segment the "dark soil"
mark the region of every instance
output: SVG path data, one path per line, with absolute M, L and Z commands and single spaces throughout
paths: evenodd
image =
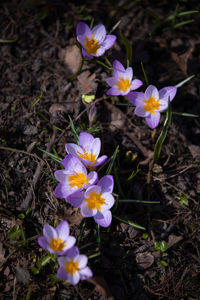
M 162 129 L 165 116 L 163 113 L 160 125 L 153 131 L 148 128 L 144 120 L 134 115 L 134 108 L 130 106 L 120 106 L 116 103 L 129 103 L 127 97 L 115 97 L 107 99 L 105 93 L 108 88 L 104 80 L 111 75 L 105 68 L 92 62 L 84 65 L 81 74 L 71 82 L 70 77 L 77 69 L 80 62 L 76 46 L 75 29 L 78 21 L 83 20 L 89 24 L 92 16 L 96 24 L 104 24 L 108 31 L 121 19 L 120 26 L 113 32 L 118 36 L 117 43 L 107 53 L 111 62 L 116 58 L 126 64 L 126 51 L 120 37 L 121 31 L 133 45 L 133 69 L 136 76 L 145 82 L 141 66 L 142 61 L 150 84 L 156 85 L 159 89 L 165 86 L 174 85 L 194 74 L 194 78 L 179 88 L 172 105 L 173 111 L 200 115 L 200 83 L 199 79 L 200 67 L 200 13 L 176 18 L 175 23 L 193 19 L 194 21 L 178 28 L 168 28 L 172 23 L 163 23 L 150 35 L 151 31 L 157 23 L 151 11 L 163 20 L 174 13 L 178 2 L 178 12 L 200 9 L 199 1 L 156 1 L 105 1 L 21 1 L 1 1 L 0 12 L 1 17 L 0 36 L 2 40 L 17 40 L 11 43 L 0 41 L 0 66 L 1 72 L 0 91 L 0 213 L 1 217 L 0 254 L 0 299 L 139 299 L 200 299 L 200 216 L 199 205 L 200 183 L 200 119 L 173 114 L 172 122 L 160 156 L 159 165 L 152 164 L 152 154 L 156 140 Z M 61 220 L 69 220 L 72 235 L 79 237 L 82 222 L 79 213 L 63 200 L 55 198 L 54 191 L 56 184 L 53 174 L 60 167 L 58 163 L 43 154 L 40 149 L 50 152 L 56 151 L 60 157 L 65 158 L 65 144 L 74 140 L 68 117 L 69 114 L 79 131 L 93 126 L 93 134 L 100 137 L 102 141 L 102 153 L 111 156 L 119 144 L 119 151 L 113 171 L 115 182 L 115 192 L 122 199 L 134 199 L 161 202 L 157 204 L 131 203 L 120 203 L 115 214 L 145 227 L 146 231 L 139 230 L 113 219 L 110 230 L 101 229 L 101 255 L 88 260 L 95 277 L 90 281 L 82 281 L 76 287 L 52 281 L 52 274 L 56 274 L 57 266 L 46 264 L 38 274 L 33 274 L 32 268 L 37 266 L 37 261 L 46 254 L 38 245 L 37 240 L 45 223 L 53 225 Z M 80 244 L 81 252 L 89 256 L 98 251 L 96 224 L 89 218 Z M 159 262 L 160 253 L 154 247 L 155 241 L 166 241 L 168 246 L 163 259 L 168 265 L 164 268 Z M 96 94 L 96 100 L 90 105 L 85 105 L 81 98 L 82 94 Z M 126 180 L 134 170 L 136 175 L 130 181 Z M 184 198 L 188 205 L 181 202 Z

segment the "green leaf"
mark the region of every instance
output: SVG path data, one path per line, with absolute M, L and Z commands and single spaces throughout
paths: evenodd
M 157 201 L 145 201 L 141 200 L 129 199 L 123 199 L 121 200 L 120 198 L 119 202 L 124 203 L 138 203 L 153 204 L 158 204 L 161 202 Z
M 117 146 L 110 160 L 110 162 L 107 169 L 105 173 L 107 175 L 111 173 L 115 160 L 119 151 L 119 146 Z
M 13 43 L 17 41 L 18 40 L 18 36 L 17 38 L 12 40 L 0 39 L 0 43 Z
M 165 252 L 167 249 L 167 243 L 164 241 L 163 240 L 160 244 L 160 251 Z
M 165 260 L 160 260 L 159 263 L 161 266 L 166 267 L 168 265 L 167 262 L 163 261 Z
M 159 251 L 160 249 L 160 242 L 155 241 L 157 242 L 154 243 L 154 247 L 156 251 Z
M 37 265 L 39 269 L 44 266 L 50 261 L 52 257 L 50 255 L 46 255 L 48 256 L 45 256 L 39 259 L 39 262 L 38 260 Z
M 38 151 L 39 150 L 44 153 L 48 155 L 50 157 L 55 161 L 59 163 L 61 162 L 62 158 L 58 157 L 55 155 L 47 151 L 42 149 L 43 148 L 38 147 Z
M 187 117 L 199 118 L 200 116 L 198 115 L 187 113 L 173 112 L 171 113 L 173 114 L 182 116 Z
M 179 28 L 180 27 L 194 22 L 194 20 L 192 19 L 190 20 L 184 21 L 176 24 L 172 27 L 176 28 Z
M 119 25 L 121 21 L 120 19 L 112 28 L 109 32 L 108 34 L 111 34 Z
M 131 175 L 129 176 L 127 180 L 130 181 L 139 173 L 141 169 L 139 167 L 139 163 L 137 166 L 137 169 L 132 171 Z
M 167 135 L 168 129 L 169 126 L 171 122 L 172 114 L 171 104 L 169 100 L 168 101 L 168 108 L 165 121 L 164 126 L 156 142 L 156 144 L 154 150 L 154 155 L 153 159 L 155 163 L 158 163 L 159 158 L 162 146 L 164 142 Z
M 191 76 L 182 81 L 175 85 L 176 89 L 177 88 L 183 87 L 182 86 L 193 78 L 195 77 L 195 75 L 191 75 Z
M 143 233 L 142 236 L 143 239 L 148 239 L 149 238 L 149 234 L 147 233 Z
M 120 36 L 121 34 L 121 38 L 124 45 L 126 49 L 127 66 L 128 67 L 132 65 L 132 46 L 127 38 L 121 33 Z
M 32 271 L 34 275 L 40 274 L 39 273 L 39 269 L 35 267 L 32 267 Z
M 40 101 L 43 96 L 43 91 L 41 88 L 41 92 L 40 95 L 32 105 L 32 108 Z
M 148 79 L 143 65 L 143 62 L 141 62 L 141 66 L 143 74 L 145 79 L 146 85 L 147 87 L 149 84 Z
M 113 215 L 113 219 L 114 218 L 120 221 L 121 222 L 122 222 L 131 226 L 138 229 L 145 230 L 147 230 L 145 228 L 137 224 L 132 222 L 133 221 L 122 219 L 122 218 L 115 215 Z
M 70 124 L 72 131 L 74 135 L 75 143 L 78 144 L 78 137 L 76 129 L 72 120 L 70 116 L 68 114 L 69 121 L 70 119 Z
M 17 238 L 21 234 L 19 230 L 19 225 L 14 225 L 11 229 L 9 233 L 8 232 L 8 237 L 9 239 L 13 239 Z

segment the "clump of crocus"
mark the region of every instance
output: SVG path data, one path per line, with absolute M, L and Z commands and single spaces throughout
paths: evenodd
M 100 157 L 98 157 L 101 149 L 101 140 L 98 138 L 94 138 L 91 134 L 84 132 L 80 132 L 80 134 L 78 140 L 78 145 L 77 145 L 73 143 L 67 143 L 65 146 L 67 153 L 75 156 L 81 160 L 83 164 L 87 167 L 96 167 L 102 164 L 106 161 L 107 157 L 108 156 L 104 155 Z
M 114 204 L 115 200 L 112 194 L 113 189 L 114 185 L 113 177 L 110 175 L 106 175 L 101 178 L 97 184 L 91 186 L 85 191 L 80 192 L 76 192 L 68 197 L 68 202 L 73 206 L 81 208 L 81 214 L 85 217 L 94 217 L 94 219 L 100 226 L 104 227 L 108 227 L 111 223 L 112 219 L 112 215 L 110 209 Z
M 111 87 L 107 92 L 107 95 L 113 96 L 122 95 L 122 96 L 127 95 L 130 91 L 138 89 L 143 84 L 141 80 L 137 79 L 133 79 L 133 69 L 129 66 L 126 70 L 123 66 L 117 59 L 113 63 L 113 77 L 110 77 L 106 79 L 107 84 Z
M 38 238 L 38 242 L 40 246 L 44 249 L 50 251 L 48 252 L 56 254 L 60 255 L 65 255 L 66 251 L 73 247 L 76 241 L 75 237 L 69 235 L 70 229 L 67 221 L 61 221 L 57 227 L 55 228 L 48 224 L 45 224 L 43 230 L 43 234 L 44 236 Z
M 85 189 L 91 185 L 95 184 L 98 180 L 98 176 L 96 172 L 94 171 L 93 171 L 88 174 L 87 175 L 87 170 L 86 168 L 79 159 L 71 154 L 65 156 L 64 160 L 61 161 L 61 163 L 64 167 L 66 169 L 56 171 L 54 174 L 55 177 L 59 182 L 54 192 L 55 196 L 59 198 L 67 198 L 67 196 L 75 192 L 76 191 Z
M 87 256 L 83 255 L 80 255 L 79 251 L 77 247 L 74 247 L 67 251 L 66 256 L 63 256 L 58 258 L 59 268 L 57 272 L 57 277 L 60 279 L 64 280 L 68 280 L 72 285 L 76 285 L 81 280 L 79 279 L 83 280 L 89 278 L 93 276 L 92 272 L 89 267 L 87 267 L 88 260 Z
M 159 124 L 160 118 L 160 112 L 165 111 L 168 107 L 168 100 L 172 101 L 175 96 L 177 91 L 177 87 L 171 86 L 165 87 L 158 91 L 158 90 L 155 86 L 151 85 L 149 85 L 146 90 L 145 93 L 139 92 L 130 92 L 128 96 L 128 98 L 132 104 L 136 106 L 135 111 L 136 116 L 145 117 L 146 122 L 149 127 L 153 129 Z
M 82 22 L 79 22 L 76 29 L 77 39 L 80 44 L 81 44 L 82 48 L 82 53 L 84 57 L 88 59 L 92 59 L 93 57 L 97 57 L 102 56 L 105 52 L 107 50 L 112 47 L 116 39 L 116 35 L 106 35 L 106 31 L 105 26 L 101 24 L 96 26 L 91 30 L 86 23 Z

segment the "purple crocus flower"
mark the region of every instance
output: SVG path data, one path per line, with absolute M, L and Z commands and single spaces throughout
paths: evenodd
M 175 96 L 177 91 L 177 87 L 171 86 L 165 87 L 158 91 L 156 87 L 152 85 L 149 85 L 146 90 L 145 93 L 139 92 L 130 92 L 128 96 L 128 98 L 132 104 L 136 106 L 135 111 L 136 116 L 145 117 L 146 122 L 149 127 L 153 129 L 159 124 L 160 118 L 160 113 L 168 108 L 168 100 L 169 98 L 171 102 Z
M 67 153 L 71 154 L 79 158 L 86 167 L 96 167 L 102 164 L 106 161 L 107 157 L 108 156 L 104 155 L 100 157 L 98 157 L 101 149 L 101 142 L 99 138 L 94 138 L 91 134 L 84 132 L 80 132 L 80 133 L 78 141 L 78 145 L 77 145 L 73 143 L 67 143 L 65 146 Z
M 115 200 L 111 193 L 112 193 L 114 185 L 113 177 L 110 175 L 106 175 L 100 179 L 97 185 L 93 185 L 88 188 L 85 192 L 76 192 L 68 197 L 68 201 L 72 206 L 81 208 L 81 214 L 85 217 L 94 217 L 94 219 L 100 226 L 104 227 L 108 227 L 111 223 L 112 219 L 112 215 L 110 209 L 114 204 Z
M 55 196 L 59 198 L 65 198 L 65 200 L 68 196 L 76 191 L 85 189 L 91 185 L 95 184 L 98 180 L 98 176 L 96 172 L 94 171 L 93 171 L 88 174 L 87 175 L 87 170 L 86 168 L 79 159 L 71 154 L 68 154 L 61 162 L 65 169 L 63 170 L 59 170 L 54 173 L 55 178 L 59 181 L 59 183 L 56 188 L 54 192 Z
M 88 59 L 92 59 L 94 57 L 98 57 L 103 55 L 105 51 L 112 47 L 116 39 L 116 35 L 106 35 L 106 31 L 105 26 L 101 24 L 96 26 L 91 30 L 86 23 L 82 22 L 79 22 L 76 29 L 77 39 L 80 44 L 81 44 L 82 48 L 82 53 L 84 57 Z
M 70 232 L 69 226 L 67 221 L 61 221 L 57 227 L 55 228 L 48 224 L 45 224 L 43 230 L 43 234 L 44 236 L 38 238 L 38 242 L 41 247 L 46 250 L 47 250 L 51 253 L 57 254 L 59 255 L 63 255 L 67 252 L 66 251 L 73 247 L 76 241 L 75 237 L 69 235 L 69 230 Z
M 126 70 L 123 66 L 117 59 L 113 63 L 113 77 L 110 77 L 106 79 L 107 84 L 111 87 L 107 92 L 106 94 L 112 96 L 123 95 L 121 96 L 127 95 L 130 91 L 138 89 L 143 84 L 141 80 L 137 79 L 133 79 L 133 69 L 129 66 Z
M 80 255 L 79 251 L 77 247 L 74 247 L 67 251 L 66 256 L 63 256 L 58 258 L 59 268 L 57 272 L 57 277 L 60 279 L 64 280 L 68 280 L 72 285 L 77 285 L 80 280 L 84 280 L 93 276 L 92 272 L 89 267 L 87 267 L 88 260 L 87 256 L 83 255 Z

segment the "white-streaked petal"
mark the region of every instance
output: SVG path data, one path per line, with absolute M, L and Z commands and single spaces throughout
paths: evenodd
M 151 114 L 145 119 L 148 126 L 152 129 L 156 128 L 158 126 L 160 119 L 160 114 L 161 113 L 157 112 L 153 114 Z
M 79 208 L 81 205 L 83 201 L 84 197 L 84 191 L 77 191 L 79 192 L 75 192 L 71 194 L 68 197 L 67 195 L 67 199 L 68 203 L 77 208 Z
M 99 194 L 100 192 L 101 194 L 101 187 L 97 185 L 93 185 L 89 187 L 85 192 L 85 196 L 83 197 L 87 198 L 91 195 L 90 194 L 94 192 Z
M 75 260 L 79 263 L 78 268 L 80 269 L 85 268 L 88 262 L 88 259 L 86 255 L 79 255 L 79 257 Z
M 158 91 L 156 87 L 152 85 L 149 85 L 146 90 L 145 93 L 145 100 L 147 100 L 151 97 L 154 97 L 156 101 L 157 100 L 159 99 L 159 95 Z
M 81 36 L 86 37 L 84 36 L 90 37 L 92 33 L 89 27 L 86 23 L 82 22 L 79 22 L 77 25 L 76 30 L 76 34 L 77 36 Z
M 115 96 L 120 95 L 120 92 L 116 86 L 115 86 L 111 88 L 105 93 L 110 96 Z
M 143 84 L 143 82 L 142 81 L 138 79 L 134 79 L 131 84 L 131 90 L 135 90 L 142 86 Z
M 94 275 L 93 274 L 90 268 L 88 267 L 86 267 L 84 268 L 79 271 L 81 278 L 81 280 L 86 280 L 84 279 L 90 278 Z
M 159 103 L 160 106 L 158 110 L 160 112 L 165 111 L 168 107 L 168 102 L 163 100 L 160 100 Z
M 71 248 L 75 245 L 76 241 L 76 238 L 72 236 L 68 236 L 68 237 L 65 244 L 65 248 L 62 250 L 65 251 Z
M 135 115 L 142 117 L 147 117 L 149 114 L 149 112 L 147 112 L 144 110 L 144 106 L 145 105 L 141 104 L 137 106 L 136 105 L 135 112 L 134 110 Z
M 99 224 L 100 226 L 104 227 L 108 227 L 111 223 L 112 219 L 112 215 L 110 210 L 108 210 L 103 213 L 98 212 L 94 217 L 95 222 Z
M 67 221 L 61 221 L 56 228 L 56 230 L 58 234 L 58 238 L 62 239 L 64 241 L 65 239 L 66 241 L 69 235 L 70 229 L 69 230 L 69 225 Z
M 84 149 L 86 145 L 89 145 L 93 142 L 94 138 L 90 133 L 84 132 L 80 132 L 78 139 L 78 143 L 80 147 L 84 147 Z
M 111 87 L 115 85 L 117 81 L 115 77 L 110 77 L 106 79 L 107 84 Z
M 86 48 L 82 48 L 82 53 L 85 58 L 90 60 L 93 59 L 93 55 L 88 54 L 85 49 Z
M 116 36 L 114 35 L 106 35 L 106 36 L 101 46 L 106 50 L 110 49 L 112 47 L 116 40 Z
M 125 69 L 123 65 L 117 60 L 116 59 L 113 63 L 113 68 L 115 72 L 115 70 L 118 71 L 125 72 Z
M 103 43 L 104 40 L 106 35 L 106 30 L 104 25 L 101 24 L 96 26 L 92 29 L 92 33 L 94 34 L 93 38 L 98 41 L 99 44 Z
M 81 154 L 85 154 L 84 153 L 81 147 L 73 143 L 67 143 L 65 146 L 66 152 L 69 154 L 71 154 L 77 157 L 78 156 L 77 152 L 80 152 Z
M 177 88 L 173 86 L 167 86 L 169 87 L 165 87 L 160 90 L 159 91 L 159 98 L 162 100 L 166 101 L 168 104 L 168 100 L 170 97 L 170 102 L 172 101 L 176 94 L 177 90 Z
M 131 92 L 128 94 L 128 98 L 131 103 L 136 106 L 138 106 L 144 102 L 144 93 L 140 92 Z
M 101 193 L 112 193 L 114 187 L 114 183 L 113 176 L 111 175 L 106 175 L 102 177 L 99 181 L 97 185 L 100 187 L 101 187 Z
M 105 48 L 104 48 L 101 46 L 97 51 L 97 53 L 93 55 L 96 57 L 102 56 L 105 52 Z
M 80 280 L 80 275 L 78 271 L 73 274 L 73 275 L 69 273 L 67 273 L 67 280 L 73 285 L 77 285 Z
M 132 81 L 133 75 L 133 71 L 132 67 L 128 67 L 125 72 L 125 76 L 128 80 L 129 78 L 130 83 Z
M 108 157 L 105 155 L 104 155 L 100 157 L 96 160 L 96 163 L 92 166 L 95 167 L 102 165 L 105 161 L 106 161 Z
M 97 213 L 97 209 L 92 209 L 94 210 L 89 209 L 88 205 L 86 201 L 83 201 L 82 205 L 81 203 L 81 213 L 83 217 L 92 217 Z
M 47 224 L 45 224 L 43 230 L 43 234 L 46 239 L 48 242 L 49 243 L 51 242 L 52 238 L 58 239 L 57 232 L 51 225 Z
M 96 158 L 98 157 L 101 149 L 101 142 L 99 138 L 95 138 L 92 143 L 90 147 L 90 150 L 92 154 L 95 154 Z
M 105 200 L 105 204 L 102 206 L 104 206 L 103 211 L 104 209 L 108 210 L 114 205 L 115 201 L 115 200 L 111 193 L 102 193 L 101 197 L 102 195 L 102 198 L 106 199 Z
M 91 185 L 92 185 L 96 184 L 98 180 L 98 176 L 97 172 L 93 171 L 89 173 L 88 176 L 89 180 L 88 184 Z

